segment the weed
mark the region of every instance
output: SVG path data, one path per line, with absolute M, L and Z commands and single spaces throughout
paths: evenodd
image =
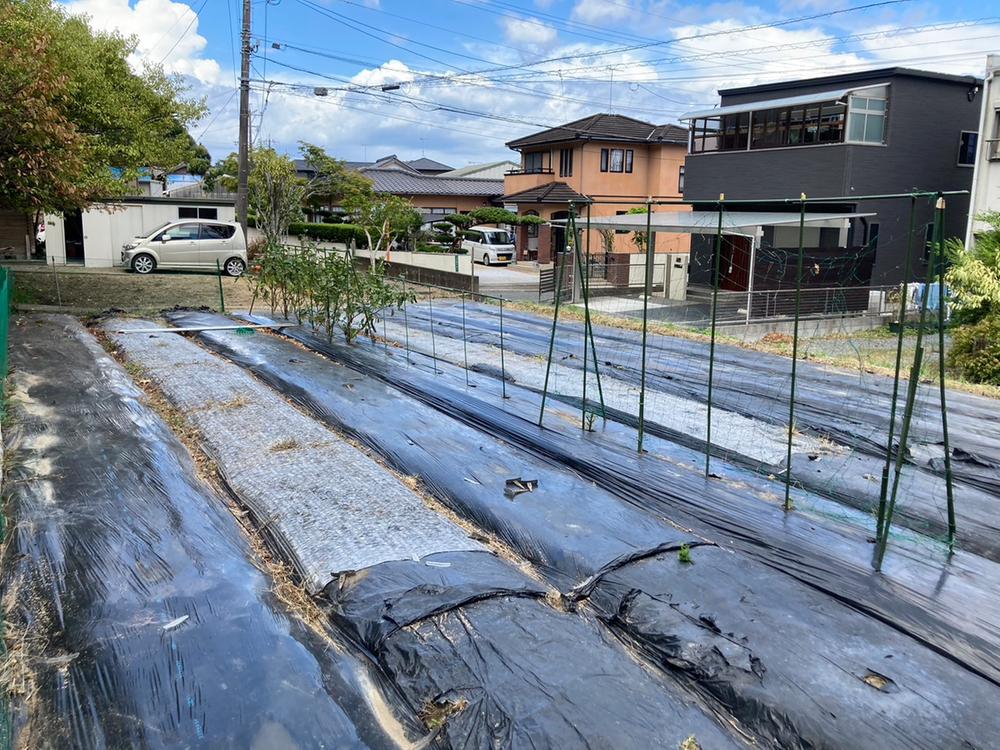
M 594 425 L 597 415 L 596 413 L 588 411 L 585 415 L 585 427 L 586 431 L 590 432 L 594 432 Z
M 692 564 L 693 562 L 691 555 L 691 550 L 689 545 L 683 543 L 678 552 L 678 561 L 682 564 Z
M 245 395 L 241 394 L 218 405 L 216 409 L 223 410 L 231 410 L 241 408 L 246 406 L 251 402 Z
M 679 750 L 701 750 L 701 747 L 694 735 L 691 735 L 680 744 Z
M 298 441 L 294 439 L 287 439 L 272 445 L 269 449 L 270 452 L 284 452 L 293 450 L 299 447 Z
M 443 726 L 450 717 L 464 710 L 468 705 L 468 701 L 463 698 L 452 701 L 445 700 L 439 701 L 428 701 L 417 715 L 429 730 L 437 729 Z

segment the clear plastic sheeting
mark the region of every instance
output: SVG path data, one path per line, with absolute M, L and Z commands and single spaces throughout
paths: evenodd
M 273 581 L 253 563 L 248 541 L 222 500 L 197 478 L 189 455 L 122 370 L 76 320 L 63 316 L 28 316 L 12 327 L 11 421 L 4 429 L 7 468 L 4 489 L 10 523 L 2 570 L 8 649 L 5 671 L 18 693 L 14 695 L 15 745 L 24 747 L 83 748 L 219 748 L 408 747 L 425 735 L 412 711 L 365 657 L 308 627 L 272 596 Z
M 653 439 L 654 456 L 638 456 L 617 441 L 624 429 L 598 434 L 581 431 L 573 415 L 557 414 L 545 430 L 524 418 L 539 407 L 535 395 L 512 386 L 503 407 L 478 400 L 460 372 L 410 355 L 411 366 L 373 345 L 328 343 L 299 329 L 289 329 L 288 334 L 347 367 L 334 366 L 276 336 L 237 338 L 208 332 L 198 338 L 325 420 L 346 431 L 407 473 L 415 474 L 455 511 L 507 542 L 564 592 L 566 600 L 597 611 L 613 630 L 671 676 L 772 747 L 860 747 L 890 741 L 961 736 L 973 746 L 986 746 L 999 728 L 988 707 L 1000 696 L 996 683 L 997 611 L 987 584 L 996 567 L 964 554 L 943 574 L 939 564 L 895 557 L 882 577 L 867 568 L 867 543 L 836 524 L 820 525 L 814 515 L 784 513 L 758 496 L 763 478 L 719 463 L 725 478 L 707 480 L 691 466 L 691 451 Z M 511 498 L 504 494 L 506 477 L 538 479 L 537 487 Z M 215 323 L 213 315 L 177 314 L 170 317 L 181 325 Z M 964 623 L 949 614 L 974 602 L 980 622 Z M 817 701 L 808 697 L 812 679 L 817 679 Z M 844 733 L 855 722 L 864 727 Z

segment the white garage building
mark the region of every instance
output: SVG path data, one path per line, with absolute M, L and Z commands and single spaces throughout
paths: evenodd
M 133 238 L 169 221 L 198 218 L 225 221 L 235 221 L 235 208 L 233 199 L 177 196 L 139 196 L 124 198 L 119 201 L 99 203 L 84 211 L 65 215 L 55 214 L 46 216 L 46 254 L 48 263 L 65 264 L 80 264 L 90 267 L 108 267 L 120 265 L 121 246 Z

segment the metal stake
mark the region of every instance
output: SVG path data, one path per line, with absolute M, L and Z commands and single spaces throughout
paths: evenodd
M 404 298 L 402 309 L 403 309 L 404 321 L 405 346 L 407 363 L 409 366 L 411 362 L 409 340 L 408 321 L 406 291 L 406 275 L 404 271 L 401 276 Z
M 463 339 L 464 359 L 465 377 L 467 388 L 469 385 L 469 376 L 468 353 L 467 344 L 466 321 L 466 295 L 463 291 L 462 296 L 462 325 Z
M 710 471 L 712 410 L 712 394 L 714 375 L 714 360 L 716 337 L 716 321 L 718 290 L 720 282 L 720 265 L 722 238 L 724 194 L 720 194 L 718 205 L 718 222 L 715 249 L 712 306 L 711 311 L 710 352 L 707 390 L 706 454 L 705 459 L 705 476 L 709 477 Z
M 500 342 L 501 364 L 501 370 L 502 398 L 507 400 L 506 387 L 505 360 L 503 316 L 503 305 L 504 301 L 502 297 L 500 297 L 499 301 L 500 321 L 499 319 L 500 331 Z
M 428 292 L 428 299 L 427 297 L 429 312 L 429 326 L 432 345 L 432 360 L 435 374 L 439 373 L 438 372 L 436 356 L 436 348 L 433 317 L 432 294 Z
M 225 314 L 224 296 L 221 267 L 218 259 L 216 259 L 217 272 L 219 292 L 220 302 L 220 313 Z
M 545 403 L 547 398 L 547 392 L 553 355 L 557 324 L 561 298 L 563 271 L 563 263 L 559 263 L 558 267 L 555 294 L 555 303 L 552 327 L 550 338 L 544 383 L 538 424 L 541 426 L 543 421 Z
M 646 206 L 647 210 L 646 225 L 646 260 L 643 302 L 643 311 L 641 357 L 641 372 L 638 421 L 638 436 L 637 451 L 642 454 L 643 448 L 646 377 L 648 318 L 648 302 L 651 292 L 653 276 L 653 265 L 651 235 L 651 200 L 647 200 Z
M 904 263 L 904 280 L 902 284 L 895 364 L 893 389 L 891 402 L 886 454 L 881 481 L 879 502 L 877 513 L 876 539 L 880 538 L 882 531 L 881 526 L 885 511 L 891 465 L 901 367 L 908 289 L 908 280 L 911 273 L 912 247 L 915 230 L 915 214 L 917 197 L 912 196 L 906 252 Z
M 793 339 L 789 411 L 788 436 L 785 475 L 785 487 L 784 510 L 788 512 L 791 508 L 791 494 L 792 454 L 794 427 L 795 386 L 796 381 L 798 340 L 804 248 L 804 225 L 806 205 L 806 196 L 803 192 L 801 199 L 799 235 L 799 245 L 797 265 L 795 306 L 793 330 Z
M 944 237 L 945 197 L 939 197 L 936 204 L 935 248 L 938 273 L 938 339 L 939 385 L 945 468 L 947 512 L 948 520 L 948 540 L 949 554 L 954 554 L 956 524 L 949 436 L 946 399 L 944 338 L 945 306 L 944 267 L 945 262 Z

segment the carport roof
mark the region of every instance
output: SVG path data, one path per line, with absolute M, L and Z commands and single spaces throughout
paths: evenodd
M 658 212 L 650 213 L 650 227 L 652 231 L 695 234 L 716 234 L 719 226 L 719 213 L 714 211 Z M 722 213 L 722 234 L 747 234 L 761 226 L 796 226 L 801 218 L 798 212 L 727 211 Z M 591 228 L 639 231 L 646 229 L 647 213 L 592 217 L 588 223 Z M 875 216 L 870 213 L 808 213 L 804 215 L 804 222 L 815 225 L 821 222 L 837 222 L 847 219 Z M 552 224 L 564 224 L 567 220 L 554 220 Z M 578 221 L 578 227 L 583 228 L 584 222 Z
M 530 204 L 567 203 L 571 202 L 580 203 L 590 203 L 590 198 L 576 191 L 563 182 L 554 181 L 515 193 L 503 196 L 502 201 L 506 203 L 519 204 Z

